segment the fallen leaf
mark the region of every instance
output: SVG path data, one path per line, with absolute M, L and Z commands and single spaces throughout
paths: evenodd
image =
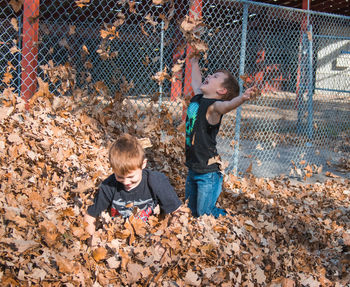
M 98 262 L 105 259 L 107 255 L 107 250 L 103 247 L 98 247 L 98 248 L 93 250 L 92 253 L 93 258 Z

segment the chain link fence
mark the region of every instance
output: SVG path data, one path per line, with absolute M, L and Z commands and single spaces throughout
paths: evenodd
M 267 177 L 294 173 L 301 176 L 315 172 L 329 160 L 350 151 L 349 137 L 350 125 L 350 17 L 304 11 L 248 1 L 162 0 L 119 1 L 73 0 L 67 1 L 12 0 L 0 2 L 0 38 L 2 58 L 0 67 L 1 93 L 11 90 L 27 100 L 38 90 L 43 82 L 49 83 L 50 92 L 56 95 L 70 95 L 82 90 L 92 93 L 93 85 L 100 85 L 111 98 L 121 93 L 134 100 L 140 107 L 148 104 L 151 98 L 159 97 L 159 104 L 166 105 L 179 122 L 184 118 L 183 98 L 192 94 L 190 83 L 191 68 L 187 57 L 188 47 L 180 27 L 182 19 L 187 16 L 202 19 L 203 26 L 201 38 L 208 46 L 207 59 L 202 59 L 201 64 L 206 74 L 222 68 L 229 69 L 239 80 L 243 91 L 243 78 L 252 85 L 257 85 L 262 91 L 262 96 L 225 115 L 218 141 L 219 152 L 230 163 L 229 169 L 239 174 L 250 168 L 255 175 Z M 158 81 L 153 76 L 169 74 L 172 80 Z

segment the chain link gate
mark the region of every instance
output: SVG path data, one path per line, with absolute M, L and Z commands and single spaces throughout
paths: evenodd
M 229 169 L 239 173 L 251 168 L 254 175 L 266 177 L 294 173 L 300 176 L 314 172 L 329 159 L 342 156 L 341 152 L 349 152 L 350 108 L 350 17 L 311 12 L 246 1 L 165 0 L 119 1 L 74 0 L 67 1 L 12 0 L 1 2 L 0 11 L 1 26 L 0 30 L 1 58 L 0 74 L 2 81 L 1 92 L 11 91 L 28 100 L 43 82 L 48 83 L 51 92 L 56 95 L 71 95 L 81 89 L 91 93 L 93 85 L 103 87 L 107 95 L 112 97 L 121 92 L 140 106 L 146 105 L 154 95 L 159 97 L 159 103 L 166 105 L 179 121 L 184 117 L 182 99 L 191 94 L 190 81 L 191 68 L 186 56 L 187 49 L 184 37 L 180 29 L 180 24 L 184 16 L 201 17 L 205 27 L 202 38 L 208 45 L 208 60 L 201 60 L 202 67 L 209 73 L 221 68 L 229 69 L 239 80 L 243 89 L 242 75 L 262 90 L 262 96 L 225 115 L 218 140 L 219 151 L 230 164 Z M 171 75 L 176 74 L 176 80 L 157 82 L 153 76 L 163 71 Z M 184 62 L 181 70 L 171 70 L 180 61 Z

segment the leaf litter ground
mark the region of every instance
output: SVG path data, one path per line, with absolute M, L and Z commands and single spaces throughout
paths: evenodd
M 229 214 L 216 220 L 211 215 L 193 219 L 185 205 L 175 216 L 151 216 L 147 225 L 132 216 L 129 220 L 111 219 L 106 212 L 101 216 L 96 234 L 98 239 L 97 246 L 91 249 L 87 244 L 88 234 L 84 231 L 83 214 L 100 182 L 111 173 L 107 159 L 108 146 L 117 135 L 126 132 L 135 134 L 150 146 L 146 150 L 150 168 L 161 171 L 168 175 L 180 198 L 184 201 L 185 170 L 183 145 L 184 126 L 180 122 L 176 123 L 165 108 L 160 114 L 152 103 L 146 107 L 136 109 L 132 102 L 121 97 L 109 101 L 95 94 L 88 97 L 83 93 L 77 93 L 72 97 L 53 97 L 46 88 L 30 102 L 30 110 L 8 90 L 3 93 L 0 114 L 1 193 L 0 198 L 1 226 L 0 249 L 0 278 L 2 286 L 287 286 L 349 286 L 350 240 L 350 187 L 348 178 L 330 178 L 323 183 L 307 184 L 292 183 L 288 178 L 264 179 L 247 174 L 240 179 L 230 174 L 225 175 L 224 191 L 219 199 L 219 205 L 227 209 Z M 341 164 L 348 169 L 349 162 Z

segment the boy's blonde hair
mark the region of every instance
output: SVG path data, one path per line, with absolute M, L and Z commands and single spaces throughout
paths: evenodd
M 136 137 L 132 136 L 129 134 L 123 134 L 114 142 L 110 148 L 109 153 L 109 161 L 114 172 L 116 174 L 120 176 L 124 176 L 133 171 L 137 169 L 142 169 L 143 163 L 145 159 L 145 154 L 144 150 L 141 145 L 138 141 Z
M 224 88 L 226 88 L 227 92 L 222 98 L 224 100 L 230 100 L 238 96 L 240 91 L 239 84 L 235 77 L 227 70 L 221 69 L 215 72 L 220 72 L 225 74 L 227 76 L 222 84 L 223 89 Z

